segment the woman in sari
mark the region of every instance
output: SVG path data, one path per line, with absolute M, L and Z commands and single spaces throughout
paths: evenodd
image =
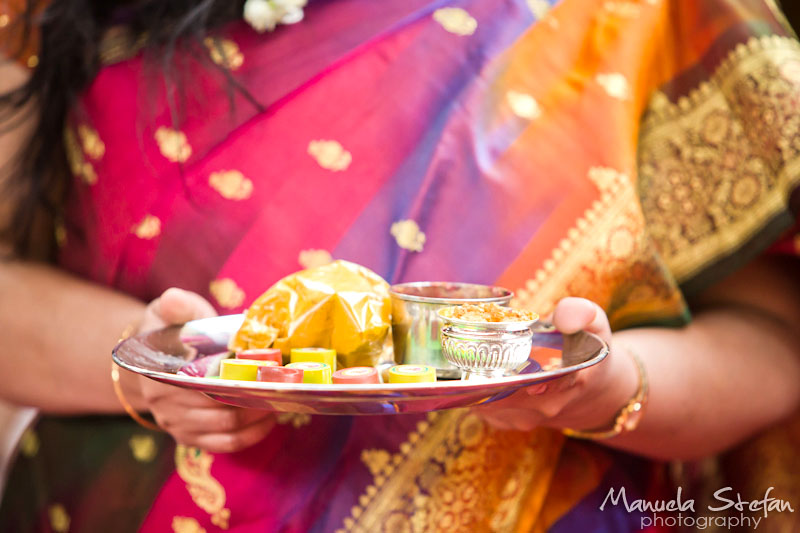
M 7 235 L 17 259 L 0 265 L 2 395 L 13 403 L 38 407 L 45 414 L 23 437 L 0 512 L 0 529 L 12 531 L 426 531 L 635 531 L 649 528 L 644 516 L 616 505 L 598 509 L 609 489 L 627 488 L 627 500 L 663 496 L 664 474 L 652 460 L 689 459 L 718 453 L 788 416 L 798 406 L 799 346 L 790 324 L 800 318 L 795 259 L 761 255 L 793 222 L 788 199 L 798 185 L 800 49 L 773 3 L 753 0 L 673 1 L 317 0 L 298 15 L 299 3 L 250 4 L 249 25 L 238 19 L 242 4 L 206 2 L 55 3 L 35 8 L 40 47 L 12 55 L 33 71 L 9 63 L 0 74 L 13 133 L 4 138 L 6 161 L 21 150 L 8 179 Z M 573 377 L 476 410 L 453 410 L 423 416 L 325 417 L 248 411 L 215 403 L 201 395 L 121 372 L 119 398 L 108 376 L 108 352 L 121 331 L 144 330 L 218 313 L 238 313 L 281 276 L 335 258 L 364 264 L 391 282 L 444 279 L 505 285 L 516 291 L 515 305 L 548 314 L 561 331 L 590 330 L 613 344 L 608 360 Z M 54 266 L 35 262 L 39 229 L 53 229 Z M 121 401 L 151 415 L 165 433 L 138 426 L 122 414 Z M 646 413 L 617 428 L 613 421 L 638 398 Z M 2 15 L 12 43 L 17 11 Z M 563 432 L 596 439 L 598 444 L 566 438 Z

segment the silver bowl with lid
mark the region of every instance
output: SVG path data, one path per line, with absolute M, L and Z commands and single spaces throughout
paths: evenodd
M 392 301 L 392 324 L 395 359 L 396 364 L 410 364 L 429 365 L 437 368 L 437 379 L 459 379 L 462 375 L 461 369 L 450 362 L 443 356 L 440 335 L 442 321 L 437 312 L 443 308 L 467 303 L 471 304 L 490 303 L 507 306 L 514 295 L 510 290 L 500 287 L 476 284 L 448 282 L 413 282 L 393 285 L 390 290 Z

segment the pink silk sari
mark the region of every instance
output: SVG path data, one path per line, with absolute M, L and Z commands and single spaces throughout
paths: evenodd
M 70 119 L 65 138 L 75 182 L 59 232 L 61 265 L 74 273 L 149 301 L 173 285 L 204 294 L 223 313 L 239 312 L 280 277 L 335 257 L 364 264 L 391 282 L 441 279 L 502 284 L 517 291 L 515 303 L 546 314 L 558 299 L 569 294 L 591 298 L 604 306 L 615 326 L 685 323 L 689 316 L 684 297 L 766 247 L 789 224 L 788 195 L 797 184 L 798 149 L 785 137 L 797 120 L 800 50 L 766 2 L 728 0 L 659 2 L 432 0 L 311 0 L 302 23 L 262 35 L 236 23 L 204 41 L 206 48 L 176 57 L 170 84 L 139 55 L 103 68 Z M 177 446 L 174 469 L 160 488 L 141 527 L 143 531 L 318 531 L 639 531 L 639 515 L 617 510 L 598 511 L 598 500 L 611 485 L 642 495 L 648 482 L 644 463 L 575 443 L 546 428 L 527 433 L 494 430 L 468 411 L 447 411 L 426 416 L 316 417 L 280 414 L 276 428 L 261 444 L 236 454 L 217 455 Z M 768 110 L 775 116 L 757 144 L 748 136 L 755 120 Z M 230 89 L 222 70 L 226 70 L 250 95 Z

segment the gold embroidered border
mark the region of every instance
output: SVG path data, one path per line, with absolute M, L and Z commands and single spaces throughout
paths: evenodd
M 684 302 L 671 277 L 659 260 L 644 227 L 644 220 L 632 181 L 628 175 L 612 168 L 591 167 L 586 176 L 600 191 L 600 195 L 567 232 L 564 237 L 524 287 L 515 290 L 513 306 L 534 309 L 543 314 L 551 312 L 556 302 L 566 296 L 579 296 L 593 300 L 607 310 L 612 326 L 617 327 L 678 316 L 683 312 Z
M 440 413 L 430 413 L 426 421 L 421 421 L 395 454 L 384 450 L 364 450 L 362 459 L 373 475 L 373 483 L 367 487 L 337 533 L 367 533 L 385 531 L 414 533 L 501 532 L 513 531 L 524 505 L 527 514 L 536 515 L 545 498 L 563 441 L 563 436 L 550 430 L 542 429 L 527 433 L 494 430 L 475 415 L 466 410 L 454 410 Z
M 366 487 L 365 491 L 359 499 L 358 505 L 353 508 L 350 518 L 344 520 L 344 529 L 336 532 L 352 531 L 360 533 L 378 529 L 389 508 L 399 499 L 399 494 L 411 480 L 397 469 L 416 471 L 419 467 L 433 452 L 433 446 L 441 440 L 444 425 L 439 424 L 431 431 L 431 425 L 440 415 L 434 411 L 428 415 L 428 420 L 419 422 L 416 430 L 410 433 L 406 442 L 401 444 L 399 452 L 392 455 L 381 468 L 372 467 L 366 456 L 362 457 L 374 473 L 374 483 Z
M 640 193 L 648 230 L 659 252 L 678 281 L 683 282 L 723 256 L 730 255 L 786 207 L 788 195 L 800 180 L 800 115 L 796 110 L 800 96 L 800 44 L 792 38 L 769 36 L 751 40 L 736 47 L 708 80 L 674 104 L 662 96 L 653 99 L 640 136 Z
M 568 293 L 567 286 L 576 279 L 577 271 L 584 266 L 597 270 L 597 264 L 592 260 L 594 247 L 601 246 L 597 235 L 608 235 L 610 228 L 628 206 L 634 203 L 633 189 L 624 183 L 630 183 L 627 175 L 610 168 L 593 167 L 586 176 L 600 189 L 601 194 L 567 232 L 565 236 L 531 279 L 526 282 L 525 287 L 515 291 L 514 307 L 535 309 L 541 314 L 549 314 L 556 302 Z M 581 293 L 580 296 L 591 298 L 604 306 L 607 299 L 596 295 Z

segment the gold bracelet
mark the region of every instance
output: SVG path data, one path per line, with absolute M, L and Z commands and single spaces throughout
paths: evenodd
M 155 431 L 163 431 L 158 425 L 143 418 L 133 407 L 128 401 L 124 395 L 120 381 L 119 367 L 116 362 L 112 360 L 111 365 L 111 379 L 115 393 L 122 407 L 129 416 L 141 426 L 147 429 Z M 123 332 L 118 342 L 125 340 L 135 332 L 136 328 L 136 324 L 130 324 Z
M 648 397 L 649 389 L 649 383 L 646 369 L 640 357 L 634 351 L 626 350 L 634 360 L 637 368 L 639 379 L 639 385 L 635 394 L 616 415 L 612 428 L 604 430 L 575 430 L 566 428 L 562 430 L 566 436 L 580 439 L 603 440 L 614 437 L 625 431 L 630 432 L 636 429 L 642 418 Z

